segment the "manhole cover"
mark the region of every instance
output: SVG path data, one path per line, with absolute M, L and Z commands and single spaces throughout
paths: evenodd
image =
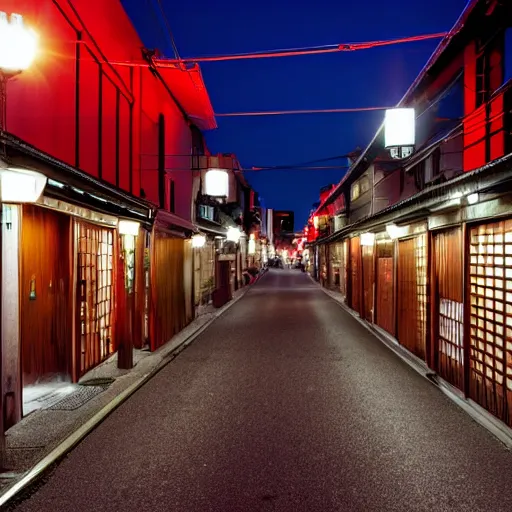
M 79 386 L 76 390 L 48 408 L 48 410 L 61 411 L 70 411 L 75 410 L 81 407 L 89 401 L 100 394 L 108 388 L 108 386 L 95 386 L 90 385 L 86 386 Z

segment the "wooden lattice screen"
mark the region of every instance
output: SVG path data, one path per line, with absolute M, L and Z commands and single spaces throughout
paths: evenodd
M 482 225 L 471 229 L 470 236 L 470 266 L 469 270 L 470 288 L 470 397 L 512 427 L 512 268 L 512 220 L 494 223 Z
M 84 222 L 76 222 L 77 269 L 78 307 L 80 350 L 80 374 L 82 375 L 112 354 L 114 350 L 113 327 L 114 294 L 113 271 L 114 234 L 112 230 Z

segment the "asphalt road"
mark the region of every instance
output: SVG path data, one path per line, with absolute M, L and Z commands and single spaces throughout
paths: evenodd
M 408 367 L 300 272 L 276 271 L 269 273 L 246 296 L 223 315 L 186 350 L 106 420 L 65 459 L 45 485 L 16 509 L 20 511 L 166 511 L 285 511 L 302 512 L 355 511 L 512 511 L 512 454 L 427 381 Z

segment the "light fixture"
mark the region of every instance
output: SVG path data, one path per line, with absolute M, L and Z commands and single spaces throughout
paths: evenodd
M 479 195 L 478 193 L 474 193 L 467 196 L 467 198 L 468 204 L 472 205 L 478 203 L 479 201 Z
M 201 248 L 205 246 L 206 242 L 206 236 L 202 234 L 199 233 L 192 236 L 192 247 L 195 248 Z
M 137 236 L 139 232 L 140 223 L 135 221 L 125 220 L 119 220 L 118 227 L 119 233 L 122 235 L 126 235 Z
M 360 235 L 361 246 L 365 246 L 370 247 L 368 246 L 373 246 L 375 241 L 375 234 L 373 233 L 364 233 Z
M 256 252 L 256 244 L 255 239 L 251 238 L 248 243 L 248 254 L 250 255 L 254 255 Z
M 209 196 L 216 197 L 227 197 L 229 194 L 229 176 L 226 170 L 220 169 L 207 169 L 205 176 L 205 194 Z
M 33 203 L 37 202 L 43 192 L 47 182 L 47 178 L 43 174 L 33 171 L 22 169 L 10 168 L 0 169 L 0 178 L 1 196 L 2 202 L 9 203 Z
M 239 240 L 241 236 L 241 233 L 239 229 L 234 227 L 229 227 L 227 231 L 226 237 L 228 241 L 238 243 Z
M 394 108 L 386 110 L 385 117 L 385 147 L 388 148 L 408 146 L 415 146 L 415 112 L 414 108 Z
M 26 70 L 31 64 L 35 57 L 37 50 L 37 36 L 34 31 L 26 27 L 22 15 L 13 13 L 9 17 L 5 11 L 0 12 L 0 68 L 5 71 L 17 72 Z
M 386 231 L 389 237 L 393 240 L 403 237 L 408 235 L 409 231 L 409 226 L 402 226 L 400 227 L 395 224 L 390 224 L 386 226 Z

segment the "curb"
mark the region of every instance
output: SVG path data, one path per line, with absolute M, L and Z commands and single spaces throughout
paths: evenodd
M 220 308 L 218 315 L 208 321 L 203 325 L 199 327 L 166 355 L 157 367 L 136 382 L 131 385 L 101 409 L 90 419 L 66 438 L 54 449 L 25 473 L 21 479 L 0 496 L 0 510 L 7 506 L 9 502 L 33 485 L 46 474 L 46 472 L 63 458 L 121 405 L 146 384 L 174 359 L 219 318 L 250 291 L 251 287 L 246 287 L 245 291 Z
M 431 369 L 426 364 L 426 363 L 408 351 L 389 335 L 382 332 L 378 326 L 374 326 L 370 324 L 347 306 L 337 300 L 323 287 L 310 276 L 313 283 L 314 283 L 334 302 L 342 309 L 356 320 L 404 362 L 423 377 L 432 385 L 438 389 L 476 422 L 501 442 L 507 449 L 512 451 L 512 429 L 504 424 L 475 402 L 467 398 L 458 390 L 445 381 Z

